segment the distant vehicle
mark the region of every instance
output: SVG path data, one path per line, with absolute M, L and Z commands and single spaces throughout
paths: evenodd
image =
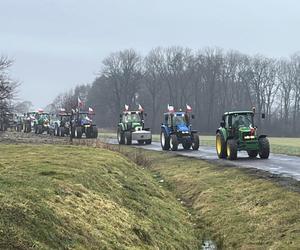
M 36 115 L 35 133 L 37 134 L 41 134 L 45 132 L 48 134 L 50 133 L 49 126 L 50 128 L 50 114 L 46 112 L 38 112 Z
M 58 113 L 57 118 L 54 123 L 54 135 L 63 137 L 65 136 L 69 136 L 70 134 L 71 126 L 71 113 L 65 111 L 65 109 L 63 109 Z
M 172 106 L 168 106 L 168 112 L 164 113 L 163 122 L 161 126 L 160 140 L 162 149 L 164 150 L 168 150 L 171 148 L 172 151 L 176 151 L 180 143 L 186 151 L 191 148 L 194 150 L 198 150 L 200 141 L 199 140 L 199 136 L 197 131 L 192 129 L 191 119 L 194 119 L 194 115 L 191 114 L 191 107 L 187 104 L 187 111 L 184 112 L 182 111 L 175 112 L 174 107 Z
M 89 111 L 85 111 L 77 110 L 73 115 L 72 125 L 72 129 L 71 134 L 72 138 L 82 138 L 82 135 L 85 134 L 86 138 L 97 138 L 98 136 L 98 129 L 92 118 L 95 114 L 93 110 L 90 109 Z
M 150 129 L 145 127 L 144 117 L 146 116 L 146 113 L 144 113 L 144 110 L 140 104 L 139 106 L 139 110 L 135 111 L 129 111 L 127 105 L 125 105 L 125 111 L 123 111 L 120 115 L 120 120 L 118 124 L 117 133 L 118 144 L 124 144 L 131 145 L 133 140 L 138 142 L 140 144 L 151 144 L 152 142 L 152 135 Z
M 28 133 L 32 132 L 32 131 L 36 126 L 37 121 L 36 116 L 38 112 L 34 111 L 30 111 L 32 112 L 28 112 L 24 114 L 23 125 L 23 131 L 24 133 Z
M 228 112 L 224 113 L 220 126 L 216 132 L 216 150 L 219 158 L 226 158 L 230 160 L 237 160 L 237 151 L 247 151 L 249 157 L 254 158 L 259 154 L 260 158 L 265 159 L 269 158 L 270 148 L 268 139 L 266 135 L 262 134 L 258 135 L 254 122 L 255 108 L 251 111 L 240 111 Z M 266 117 L 262 113 L 262 118 Z

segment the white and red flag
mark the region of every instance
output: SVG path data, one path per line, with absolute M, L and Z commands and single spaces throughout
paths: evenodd
M 93 108 L 89 107 L 88 112 L 90 113 L 94 113 L 94 112 Z
M 172 106 L 168 104 L 168 111 L 170 112 L 174 112 L 175 111 L 174 106 Z
M 83 102 L 78 96 L 78 107 L 81 108 L 83 107 Z
M 143 112 L 144 111 L 143 107 L 139 104 L 138 110 L 141 112 Z
M 187 104 L 186 105 L 187 112 L 192 112 L 192 107 Z
M 129 106 L 125 104 L 125 111 L 128 111 L 129 110 Z

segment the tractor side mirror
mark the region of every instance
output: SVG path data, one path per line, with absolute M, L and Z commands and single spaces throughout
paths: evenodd
M 265 119 L 265 113 L 262 113 L 261 118 L 264 119 Z
M 223 129 L 225 126 L 225 121 L 221 121 L 220 124 L 220 125 Z
M 195 115 L 193 113 L 191 116 L 192 119 L 195 119 Z

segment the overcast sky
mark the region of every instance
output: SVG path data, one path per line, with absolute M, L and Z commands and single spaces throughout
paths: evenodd
M 36 108 L 45 106 L 51 102 L 56 95 L 73 87 L 77 84 L 91 83 L 100 69 L 103 58 L 112 52 L 127 48 L 133 48 L 145 55 L 152 47 L 178 45 L 195 49 L 211 46 L 227 49 L 234 49 L 252 55 L 257 53 L 273 57 L 286 57 L 295 52 L 300 50 L 300 2 L 296 0 L 219 0 L 195 1 L 163 0 L 76 0 L 0 0 L 0 24 L 0 54 L 8 56 L 16 60 L 11 72 L 12 77 L 22 83 L 19 95 L 19 99 L 32 101 Z

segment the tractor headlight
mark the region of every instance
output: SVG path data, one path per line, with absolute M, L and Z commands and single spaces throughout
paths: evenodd
M 245 141 L 246 140 L 255 139 L 255 136 L 252 135 L 252 136 L 247 135 L 249 136 L 244 136 Z

